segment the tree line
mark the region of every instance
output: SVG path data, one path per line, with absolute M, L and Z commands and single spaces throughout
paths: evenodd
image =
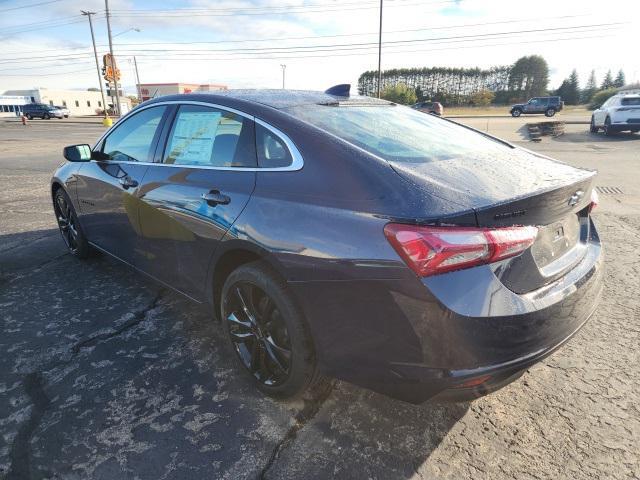
M 599 89 L 593 71 L 584 90 L 580 89 L 578 76 L 575 70 L 563 83 L 557 91 L 548 92 L 549 68 L 545 59 L 538 55 L 520 57 L 513 65 L 496 66 L 488 69 L 472 68 L 454 68 L 436 67 L 391 69 L 382 72 L 381 90 L 384 98 L 406 104 L 427 100 L 437 101 L 450 106 L 470 105 L 509 104 L 524 101 L 532 97 L 553 94 L 561 95 L 567 104 L 589 102 L 595 94 L 602 90 L 623 86 L 625 81 L 622 69 L 616 78 L 609 71 Z M 378 70 L 361 73 L 358 83 L 358 90 L 361 95 L 376 96 L 378 86 Z
M 587 103 L 594 104 L 602 103 L 601 98 L 609 94 L 605 99 L 615 93 L 617 89 L 625 86 L 626 82 L 624 71 L 621 68 L 615 78 L 613 78 L 611 70 L 608 71 L 599 86 L 597 80 L 594 69 L 592 70 L 588 78 L 585 88 L 581 88 L 577 71 L 574 69 L 568 78 L 564 80 L 559 88 L 553 93 L 562 97 L 565 103 L 571 105 L 583 104 Z

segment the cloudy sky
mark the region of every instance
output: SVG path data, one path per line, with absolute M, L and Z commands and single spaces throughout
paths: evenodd
M 286 64 L 286 88 L 323 89 L 338 83 L 354 83 L 362 71 L 377 69 L 377 38 L 380 0 L 166 0 L 162 2 L 142 0 L 110 0 L 114 48 L 126 89 L 134 91 L 132 59 L 136 55 L 142 82 L 168 82 L 223 83 L 232 88 L 281 87 L 281 64 Z M 640 81 L 640 56 L 637 51 L 640 22 L 640 0 L 620 0 L 609 3 L 591 0 L 538 0 L 534 2 L 505 0 L 384 0 L 382 68 L 447 66 L 476 67 L 511 64 L 521 55 L 542 54 L 550 64 L 552 89 L 576 67 L 583 83 L 591 69 L 595 69 L 599 82 L 609 68 L 615 74 L 622 67 L 629 81 Z M 80 9 L 95 11 L 94 22 L 99 54 L 108 52 L 104 0 L 0 0 L 0 90 L 35 87 L 78 88 L 98 87 L 87 18 L 80 15 Z

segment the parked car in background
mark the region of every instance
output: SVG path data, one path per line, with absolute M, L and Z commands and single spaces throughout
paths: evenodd
M 443 115 L 444 111 L 442 104 L 438 102 L 427 101 L 419 102 L 410 107 L 419 111 L 436 115 L 441 116 Z
M 624 131 L 640 132 L 640 94 L 620 94 L 609 98 L 603 105 L 592 113 L 590 129 L 591 133 L 597 133 L 601 128 L 606 135 Z
M 559 96 L 552 96 L 548 97 L 535 97 L 530 99 L 527 103 L 521 104 L 516 104 L 512 106 L 510 112 L 513 117 L 518 117 L 523 114 L 539 114 L 544 113 L 547 117 L 551 117 L 563 109 L 564 103 Z
M 70 114 L 70 110 L 67 107 L 63 106 L 54 106 L 62 112 L 64 116 L 64 118 L 68 118 Z
M 264 393 L 281 398 L 297 396 L 333 376 L 415 404 L 433 398 L 463 401 L 476 398 L 503 387 L 568 341 L 594 312 L 603 285 L 601 244 L 591 215 L 595 172 L 559 163 L 458 124 L 379 99 L 349 96 L 347 85 L 321 92 L 258 90 L 164 96 L 142 103 L 107 131 L 94 147 L 75 144 L 64 149 L 65 162 L 54 172 L 50 190 L 58 226 L 71 255 L 85 259 L 93 248 L 106 252 L 194 300 L 210 305 L 220 321 L 229 350 L 249 379 Z
M 64 118 L 63 112 L 57 107 L 49 105 L 44 104 L 32 103 L 23 106 L 22 110 L 24 115 L 30 120 L 34 118 L 48 119 L 56 117 L 60 119 Z

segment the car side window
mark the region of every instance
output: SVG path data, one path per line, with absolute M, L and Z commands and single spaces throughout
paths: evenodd
M 153 161 L 152 154 L 153 156 L 152 148 L 157 130 L 166 109 L 164 106 L 158 106 L 145 109 L 125 119 L 122 123 L 117 125 L 113 132 L 108 135 L 103 144 L 102 153 L 106 155 L 108 160 L 117 161 L 142 162 L 149 162 Z
M 254 142 L 253 121 L 235 113 L 216 108 L 197 105 L 183 105 L 179 108 L 168 138 L 163 162 L 167 164 L 217 167 L 256 167 L 256 159 Z
M 256 143 L 258 162 L 259 168 L 280 168 L 290 166 L 293 162 L 292 156 L 285 142 L 278 136 L 260 124 L 256 124 Z

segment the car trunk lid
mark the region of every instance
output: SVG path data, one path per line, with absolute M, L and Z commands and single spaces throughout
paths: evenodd
M 462 204 L 475 210 L 477 227 L 502 227 L 518 225 L 530 225 L 538 227 L 538 235 L 535 242 L 523 255 L 496 264 L 496 273 L 507 287 L 518 293 L 525 293 L 541 287 L 560 277 L 576 265 L 584 255 L 589 235 L 588 207 L 590 203 L 593 178 L 596 172 L 572 167 L 526 150 L 513 148 L 498 154 L 494 151 L 490 156 L 479 153 L 470 157 L 449 159 L 437 162 L 390 162 L 395 171 L 407 180 L 426 191 L 452 202 L 452 209 Z

